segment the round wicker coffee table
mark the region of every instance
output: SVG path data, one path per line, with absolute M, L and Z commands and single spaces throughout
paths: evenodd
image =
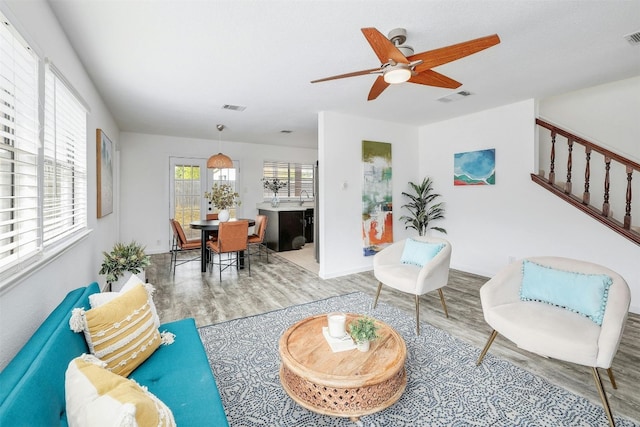
M 319 315 L 304 319 L 290 327 L 279 340 L 279 351 L 281 359 L 280 378 L 283 388 L 293 400 L 302 406 L 317 413 L 350 418 L 355 421 L 361 416 L 378 412 L 390 406 L 398 400 L 404 391 L 407 382 L 405 369 L 406 345 L 401 336 L 387 324 L 377 320 L 379 338 L 372 342 L 369 352 L 361 352 L 356 349 L 333 353 L 322 333 L 322 327 L 327 325 L 327 315 Z M 347 325 L 358 315 L 347 314 Z

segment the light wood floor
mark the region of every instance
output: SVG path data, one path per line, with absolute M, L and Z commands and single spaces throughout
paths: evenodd
M 220 283 L 218 273 L 200 273 L 200 262 L 191 262 L 177 267 L 175 277 L 169 272 L 169 254 L 152 255 L 152 264 L 146 271 L 148 280 L 156 287 L 155 301 L 162 323 L 192 316 L 199 327 L 223 321 L 271 311 L 332 296 L 361 291 L 374 297 L 377 284 L 371 271 L 323 281 L 315 274 L 273 253 L 269 257 L 269 262 L 252 258 L 251 277 L 245 269 L 238 274 L 235 270 L 224 272 Z M 437 291 L 421 297 L 420 320 L 447 331 L 481 350 L 492 329 L 484 322 L 479 297 L 479 289 L 488 278 L 453 270 L 444 293 L 450 317 L 445 319 Z M 630 314 L 619 350 L 612 366 L 618 386 L 617 390 L 612 389 L 605 371 L 600 372 L 614 414 L 630 418 L 640 425 L 640 315 Z M 499 335 L 491 347 L 490 352 L 532 372 L 599 405 L 601 404 L 589 368 L 545 358 L 521 350 Z M 379 301 L 394 305 L 415 317 L 413 296 L 384 287 Z

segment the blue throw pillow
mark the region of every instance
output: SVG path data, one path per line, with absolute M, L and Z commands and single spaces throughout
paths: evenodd
M 413 264 L 421 267 L 423 266 L 432 259 L 441 251 L 444 246 L 442 243 L 433 243 L 417 241 L 410 238 L 406 240 L 403 252 L 401 258 L 401 263 L 406 264 Z
M 597 324 L 601 326 L 608 297 L 608 292 L 612 282 L 611 277 L 603 274 L 586 274 L 554 269 L 525 260 L 523 264 L 523 278 L 521 286 L 520 299 L 524 301 L 535 301 L 544 302 L 561 307 L 588 317 Z

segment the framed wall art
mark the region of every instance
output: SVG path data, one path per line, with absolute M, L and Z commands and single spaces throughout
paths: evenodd
M 113 212 L 113 189 L 114 185 L 113 180 L 113 143 L 101 129 L 97 129 L 96 135 L 97 139 L 97 217 L 101 218 Z
M 495 185 L 495 149 L 481 150 L 454 154 L 454 186 L 480 185 Z
M 362 231 L 364 256 L 372 256 L 393 242 L 392 192 L 392 147 L 390 143 L 367 141 L 362 141 L 363 180 L 362 207 Z

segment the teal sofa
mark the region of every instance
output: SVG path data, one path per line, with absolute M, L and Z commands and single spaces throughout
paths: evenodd
M 0 374 L 0 426 L 67 426 L 65 406 L 65 372 L 70 361 L 83 353 L 89 353 L 82 333 L 75 333 L 70 330 L 69 321 L 72 309 L 78 307 L 90 308 L 88 296 L 99 291 L 98 283 L 93 283 L 87 287 L 71 291 L 49 316 L 14 358 Z M 215 380 L 193 319 L 184 319 L 159 326 L 161 331 L 169 331 L 176 335 L 174 344 L 160 347 L 140 366 L 129 377 L 146 387 L 172 410 L 177 426 L 229 426 L 227 421 Z

